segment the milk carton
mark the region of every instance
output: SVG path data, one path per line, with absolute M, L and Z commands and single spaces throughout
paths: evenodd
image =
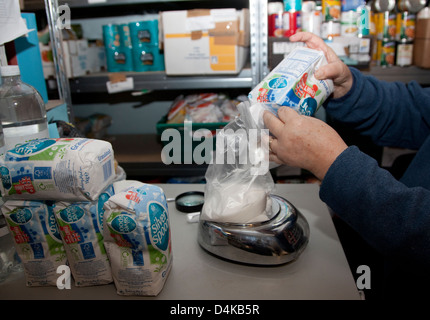
M 108 284 L 113 281 L 109 262 L 103 241 L 103 218 L 104 210 L 103 205 L 113 194 L 113 186 L 111 185 L 100 195 L 98 200 L 89 202 L 68 202 L 62 201 L 53 203 L 52 208 L 56 218 L 59 229 L 65 248 L 76 287 Z
M 7 199 L 32 200 L 92 201 L 97 199 L 102 191 L 113 182 L 115 177 L 113 149 L 110 143 L 105 141 L 92 139 L 80 138 L 67 139 L 63 138 L 60 139 L 43 139 L 35 140 L 8 151 L 0 157 L 0 172 L 2 180 L 0 186 L 0 192 Z
M 44 202 L 36 201 L 29 201 L 9 200 L 0 208 L 6 219 L 11 234 L 15 242 L 16 250 L 23 264 L 26 277 L 26 282 L 27 286 L 56 286 L 58 277 L 57 270 L 59 266 L 68 264 L 65 250 L 58 229 L 53 212 L 49 208 Z
M 168 209 L 166 199 L 162 189 L 153 185 L 133 182 L 127 186 L 127 181 L 121 181 L 121 188 L 114 184 L 115 194 L 105 203 L 104 226 L 103 232 L 105 245 L 111 265 L 114 282 L 119 295 L 135 295 L 154 296 L 159 294 L 163 287 L 171 268 L 172 259 L 170 230 Z
M 332 80 L 317 80 L 314 76 L 314 72 L 321 66 L 328 63 L 322 51 L 311 49 L 304 47 L 297 47 L 272 70 L 267 77 L 262 80 L 249 94 L 249 99 L 252 103 L 267 103 L 268 106 L 276 115 L 278 106 L 288 106 L 305 115 L 313 115 L 326 99 L 333 91 L 333 84 Z

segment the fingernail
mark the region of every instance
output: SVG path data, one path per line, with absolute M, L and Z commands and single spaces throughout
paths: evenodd
M 314 74 L 315 78 L 320 79 L 323 77 L 323 72 L 321 70 L 317 70 Z

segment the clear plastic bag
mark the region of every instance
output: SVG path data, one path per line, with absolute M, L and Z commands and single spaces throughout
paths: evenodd
M 269 196 L 274 189 L 274 182 L 269 170 L 268 130 L 258 126 L 251 115 L 249 102 L 242 102 L 237 106 L 241 114 L 217 133 L 216 150 L 213 160 L 206 173 L 205 201 L 200 219 L 220 222 L 237 223 L 245 223 L 258 222 L 267 220 L 271 212 L 271 201 Z

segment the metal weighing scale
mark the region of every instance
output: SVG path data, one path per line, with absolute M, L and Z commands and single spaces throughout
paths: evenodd
M 289 202 L 285 199 L 275 195 L 271 195 L 272 205 L 272 214 L 269 220 L 261 222 L 245 224 L 227 223 L 221 223 L 203 220 L 199 220 L 198 233 L 198 242 L 204 249 L 218 257 L 240 263 L 256 265 L 278 265 L 290 262 L 298 258 L 307 245 L 309 238 L 309 226 L 304 216 Z

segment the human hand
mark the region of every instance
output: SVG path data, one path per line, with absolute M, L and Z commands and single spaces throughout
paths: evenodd
M 322 180 L 335 159 L 348 147 L 335 130 L 319 119 L 299 114 L 291 108 L 287 107 L 282 107 L 278 109 L 278 118 L 269 111 L 265 111 L 263 115 L 263 119 L 266 126 L 275 137 L 269 141 L 270 154 L 269 155 L 269 160 L 281 164 L 286 164 L 295 167 L 299 167 L 308 170 L 314 174 L 318 179 Z
M 353 77 L 348 67 L 341 61 L 333 50 L 319 37 L 309 32 L 300 32 L 293 35 L 289 38 L 291 42 L 301 41 L 305 43 L 307 47 L 323 51 L 327 60 L 328 64 L 319 68 L 314 74 L 315 78 L 321 80 L 332 79 L 334 84 L 333 98 L 339 98 L 345 95 L 350 89 L 353 83 Z

